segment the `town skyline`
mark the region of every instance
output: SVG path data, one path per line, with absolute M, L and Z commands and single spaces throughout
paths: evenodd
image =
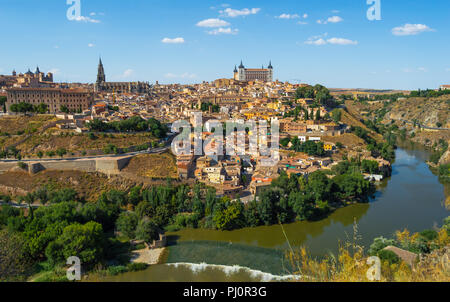
M 112 81 L 140 81 L 188 84 L 233 77 L 233 68 L 242 60 L 246 67 L 258 68 L 271 60 L 275 69 L 274 80 L 319 84 L 335 88 L 412 89 L 438 88 L 450 75 L 450 64 L 446 65 L 445 50 L 448 46 L 449 22 L 445 16 L 445 3 L 439 1 L 410 3 L 402 0 L 395 3 L 382 1 L 381 20 L 369 21 L 366 14 L 369 7 L 365 1 L 328 1 L 321 1 L 320 5 L 301 1 L 286 1 L 282 8 L 270 3 L 255 1 L 240 2 L 236 1 L 211 1 L 207 3 L 174 1 L 167 3 L 160 1 L 138 1 L 128 4 L 105 3 L 101 1 L 81 1 L 81 18 L 68 21 L 66 1 L 53 0 L 43 3 L 34 3 L 28 0 L 19 0 L 6 5 L 0 14 L 3 25 L 13 22 L 19 9 L 23 17 L 21 24 L 17 24 L 14 32 L 4 33 L 11 44 L 1 52 L 8 59 L 0 64 L 0 74 L 9 74 L 14 70 L 25 73 L 29 68 L 33 71 L 37 65 L 43 70 L 52 72 L 57 82 L 72 82 L 95 83 L 98 56 L 103 59 L 107 76 Z M 34 51 L 28 53 L 30 43 Z

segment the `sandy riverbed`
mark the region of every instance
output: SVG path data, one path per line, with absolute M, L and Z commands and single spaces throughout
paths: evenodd
M 147 249 L 137 250 L 132 252 L 131 261 L 131 262 L 136 263 L 145 263 L 151 265 L 158 264 L 159 261 L 165 249 L 166 248 L 150 249 L 149 249 L 145 248 Z

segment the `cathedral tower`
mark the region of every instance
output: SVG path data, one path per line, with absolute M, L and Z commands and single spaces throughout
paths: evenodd
M 97 84 L 98 84 L 106 82 L 106 79 L 104 69 L 101 58 L 99 60 L 98 70 L 97 81 L 96 80 Z

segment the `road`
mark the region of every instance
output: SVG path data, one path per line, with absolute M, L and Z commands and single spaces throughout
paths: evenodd
M 60 158 L 55 158 L 33 159 L 25 159 L 18 161 L 20 160 L 14 159 L 4 159 L 0 160 L 0 162 L 37 162 L 35 161 L 44 162 L 69 161 L 83 160 L 90 159 L 99 159 L 104 158 L 119 157 L 134 156 L 142 154 L 152 154 L 164 152 L 170 149 L 166 145 L 166 147 L 162 147 L 149 150 L 119 154 L 104 155 L 90 156 L 82 157 Z
M 416 122 L 416 125 L 420 126 L 419 127 L 423 129 L 436 130 L 442 130 L 440 131 L 446 130 L 450 130 L 450 128 L 442 128 L 432 127 L 424 126 L 418 122 Z M 414 122 L 402 119 L 397 119 L 400 121 L 411 124 L 414 124 Z

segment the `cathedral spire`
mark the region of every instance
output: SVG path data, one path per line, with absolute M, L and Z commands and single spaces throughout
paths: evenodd
M 98 70 L 97 79 L 97 83 L 101 83 L 106 82 L 106 79 L 104 69 L 101 58 L 100 56 L 99 61 Z

